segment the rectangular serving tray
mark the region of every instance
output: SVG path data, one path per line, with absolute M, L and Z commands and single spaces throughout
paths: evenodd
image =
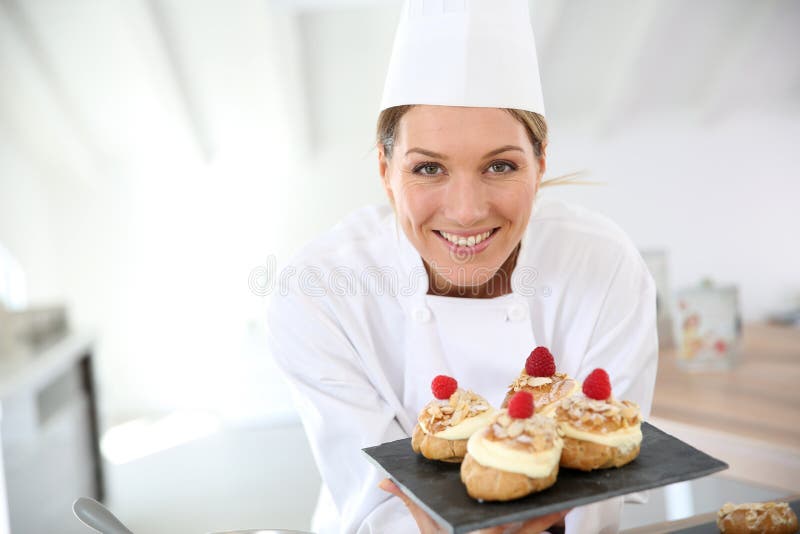
M 546 490 L 509 502 L 479 502 L 469 497 L 460 479 L 460 464 L 431 461 L 413 452 L 409 438 L 399 440 L 363 449 L 368 459 L 385 472 L 415 502 L 452 533 L 459 534 L 482 528 L 523 520 L 631 493 L 705 476 L 728 468 L 727 464 L 704 453 L 647 423 L 642 423 L 643 440 L 639 457 L 623 467 L 586 472 L 562 468 L 554 485 Z

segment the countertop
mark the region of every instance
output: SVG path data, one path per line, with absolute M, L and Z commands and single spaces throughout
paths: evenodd
M 690 373 L 677 369 L 675 350 L 661 351 L 652 414 L 657 417 L 702 426 L 796 448 L 800 447 L 800 379 L 800 329 L 759 324 L 751 324 L 744 327 L 742 355 L 739 365 L 729 371 Z
M 730 371 L 686 372 L 677 367 L 675 350 L 661 350 L 651 418 L 652 423 L 730 464 L 730 476 L 748 481 L 784 488 L 794 493 L 800 490 L 800 382 L 800 329 L 753 322 L 744 326 L 741 360 Z
M 680 504 L 688 507 L 690 517 L 672 521 L 662 521 L 623 531 L 627 534 L 681 532 L 717 532 L 715 524 L 717 507 L 730 499 L 730 494 L 738 494 L 741 503 L 763 500 L 765 492 L 775 495 L 775 500 L 794 501 L 800 492 L 800 365 L 800 329 L 757 323 L 744 325 L 741 357 L 737 365 L 729 371 L 687 372 L 677 367 L 675 350 L 661 350 L 652 411 L 649 421 L 661 429 L 730 464 L 730 469 L 719 474 L 721 479 L 731 480 L 731 486 L 740 489 L 727 493 L 719 488 L 720 482 L 713 484 L 715 494 L 692 497 L 692 490 L 679 496 Z M 741 487 L 754 487 L 752 497 L 742 495 Z M 655 502 L 661 517 L 670 515 L 658 507 L 666 504 Z M 698 483 L 698 487 L 708 488 L 708 483 Z
M 715 511 L 675 521 L 669 521 L 623 531 L 623 534 L 695 534 L 718 533 L 718 529 L 716 524 L 717 516 L 717 512 Z M 793 509 L 797 511 L 800 495 L 793 495 L 782 500 L 788 502 Z
M 71 333 L 62 338 L 36 350 L 30 349 L 21 349 L 13 353 L 7 353 L 0 355 L 0 399 L 31 388 L 35 388 L 47 383 L 71 366 L 78 359 L 90 352 L 95 339 L 94 333 L 83 331 Z

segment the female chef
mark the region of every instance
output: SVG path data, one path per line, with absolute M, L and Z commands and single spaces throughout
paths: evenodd
M 379 170 L 390 205 L 360 208 L 316 240 L 304 247 L 282 271 L 282 290 L 273 297 L 268 311 L 271 350 L 289 384 L 323 482 L 313 522 L 315 532 L 379 533 L 436 532 L 437 525 L 364 459 L 360 449 L 410 436 L 419 411 L 431 398 L 429 383 L 436 374 L 448 374 L 497 405 L 533 347 L 545 344 L 555 356 L 558 369 L 582 380 L 596 366 L 608 370 L 616 397 L 637 401 L 646 419 L 651 405 L 657 358 L 654 283 L 634 245 L 616 225 L 596 213 L 536 197 L 546 166 L 547 129 L 528 5 L 525 0 L 408 0 L 403 9 L 383 94 L 377 140 Z M 618 531 L 622 498 L 573 509 L 565 518 L 567 533 Z M 528 522 L 519 532 L 540 531 L 562 518 L 557 514 Z

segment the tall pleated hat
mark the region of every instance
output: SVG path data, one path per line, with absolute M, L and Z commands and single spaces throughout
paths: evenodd
M 527 110 L 544 115 L 544 105 L 533 31 L 531 26 L 528 0 L 406 0 L 403 6 L 386 79 L 380 109 L 409 104 L 509 108 Z

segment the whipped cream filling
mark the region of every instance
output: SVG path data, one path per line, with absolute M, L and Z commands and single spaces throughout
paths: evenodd
M 477 432 L 470 437 L 467 443 L 467 452 L 481 465 L 509 472 L 524 474 L 531 478 L 542 478 L 548 476 L 559 462 L 563 445 L 561 438 L 556 438 L 553 448 L 539 452 L 532 452 L 515 449 L 507 446 L 501 441 L 493 441 L 486 439 L 484 432 Z
M 466 439 L 482 428 L 489 425 L 490 419 L 494 412 L 491 407 L 483 412 L 466 418 L 456 425 L 450 426 L 440 431 L 432 434 L 435 437 L 448 440 L 457 440 Z M 424 432 L 430 434 L 426 425 L 421 425 Z
M 636 426 L 624 428 L 613 432 L 603 433 L 591 432 L 580 430 L 568 423 L 564 422 L 560 422 L 559 427 L 565 436 L 575 439 L 596 443 L 617 448 L 626 453 L 641 443 L 642 439 L 641 425 L 637 424 Z

